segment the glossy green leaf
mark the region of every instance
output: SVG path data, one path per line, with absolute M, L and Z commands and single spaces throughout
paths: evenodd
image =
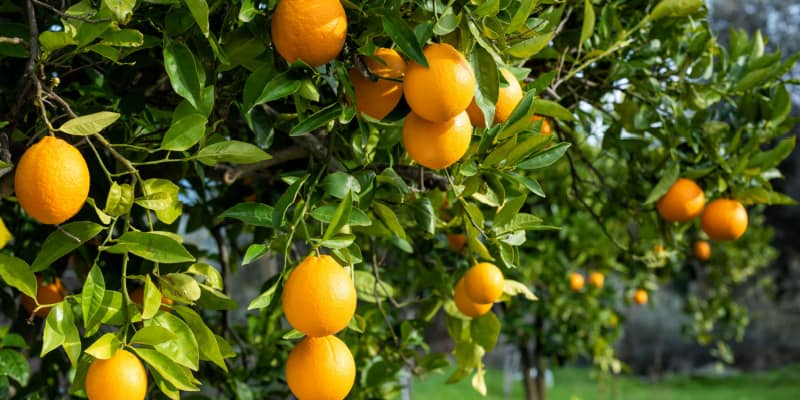
M 310 216 L 318 221 L 325 223 L 331 223 L 338 207 L 331 205 L 324 205 L 316 208 L 310 212 Z M 372 222 L 368 215 L 360 209 L 353 207 L 345 225 L 360 226 L 370 226 Z
M 167 297 L 180 300 L 189 303 L 196 301 L 200 298 L 201 292 L 199 284 L 192 276 L 181 273 L 170 273 L 159 276 L 159 283 L 162 290 Z
M 61 125 L 58 129 L 60 131 L 71 135 L 82 136 L 88 136 L 99 132 L 111 125 L 119 119 L 120 114 L 112 112 L 103 111 L 74 118 Z
M 322 238 L 322 242 L 328 240 L 334 237 L 337 233 L 347 222 L 350 216 L 352 209 L 352 192 L 348 192 L 337 208 Z
M 170 264 L 171 263 L 193 262 L 195 259 L 180 243 L 169 237 L 157 233 L 139 232 L 127 232 L 117 240 L 118 244 L 107 249 L 109 252 L 118 254 L 126 252 L 132 253 L 140 257 L 151 261 Z
M 102 271 L 98 265 L 94 265 L 90 270 L 88 275 L 83 284 L 83 288 L 81 294 L 81 311 L 83 318 L 84 326 L 88 331 L 93 329 L 91 322 L 97 314 L 102 306 L 105 293 L 105 282 Z
M 322 182 L 322 187 L 325 193 L 339 199 L 343 199 L 350 193 L 357 194 L 361 192 L 361 186 L 358 180 L 353 176 L 343 172 L 336 172 L 326 176 Z
M 273 227 L 272 222 L 272 217 L 274 210 L 271 206 L 265 204 L 252 202 L 248 202 L 246 203 L 240 203 L 223 212 L 223 213 L 218 216 L 221 218 L 231 218 L 236 219 L 250 225 L 265 227 Z
M 485 351 L 489 352 L 493 350 L 499 337 L 501 325 L 494 313 L 490 312 L 482 316 L 473 319 L 470 323 L 470 333 L 471 339 L 482 347 Z
M 678 164 L 672 164 L 669 168 L 665 170 L 664 174 L 659 181 L 653 188 L 645 201 L 645 205 L 654 203 L 664 195 L 667 193 L 667 192 L 678 179 L 680 176 L 680 168 Z
M 227 367 L 214 334 L 204 321 L 202 317 L 193 310 L 184 306 L 176 306 L 175 310 L 191 329 L 195 336 L 199 347 L 200 355 L 200 359 L 210 361 L 222 369 L 227 372 Z
M 317 129 L 327 125 L 327 124 L 340 116 L 342 112 L 342 108 L 341 104 L 337 102 L 326 107 L 318 111 L 294 126 L 290 131 L 290 136 L 298 136 L 310 133 Z
M 0 349 L 0 376 L 7 376 L 16 381 L 24 387 L 27 386 L 30 375 L 30 368 L 27 360 L 20 351 L 9 349 Z
M 0 278 L 8 285 L 15 288 L 29 297 L 36 298 L 37 288 L 37 281 L 35 275 L 24 260 L 9 255 L 0 253 Z
M 563 142 L 535 154 L 526 160 L 518 164 L 517 167 L 524 170 L 533 170 L 543 168 L 551 165 L 561 159 L 570 147 L 570 143 Z
M 205 133 L 207 119 L 200 114 L 189 114 L 173 122 L 170 127 L 164 135 L 161 145 L 161 149 L 175 151 L 183 151 L 188 149 L 198 143 Z
M 199 350 L 196 338 L 189 326 L 182 320 L 176 316 L 170 313 L 158 313 L 155 317 L 144 322 L 145 327 L 158 326 L 168 330 L 178 337 L 174 340 L 164 342 L 154 346 L 155 350 L 182 366 L 197 371 L 199 363 Z
M 301 179 L 296 180 L 283 194 L 278 201 L 273 212 L 272 221 L 272 226 L 276 229 L 284 225 L 287 211 L 294 202 L 298 195 L 301 188 L 308 178 L 307 175 Z
M 662 0 L 651 12 L 649 15 L 649 19 L 656 20 L 667 17 L 684 17 L 692 14 L 701 8 L 705 3 L 701 0 Z
M 187 100 L 191 105 L 197 109 L 201 106 L 202 100 L 202 90 L 205 85 L 205 73 L 200 71 L 201 66 L 190 49 L 183 44 L 178 42 L 172 42 L 163 49 L 164 65 L 174 91 L 179 95 Z
M 208 36 L 209 30 L 209 8 L 206 0 L 184 0 L 185 3 L 196 22 L 202 33 L 206 36 Z
M 130 341 L 131 344 L 139 344 L 143 345 L 154 346 L 164 342 L 177 339 L 176 335 L 170 331 L 160 326 L 150 326 L 148 327 L 144 327 L 136 331 L 136 332 L 132 337 Z
M 594 9 L 591 0 L 584 0 L 584 14 L 582 27 L 581 34 L 579 42 L 581 44 L 585 43 L 592 35 L 594 33 L 594 29 L 596 17 Z
M 118 337 L 112 333 L 107 333 L 100 337 L 84 351 L 95 358 L 104 360 L 109 359 L 120 349 L 121 343 Z
M 60 230 L 55 231 L 46 238 L 31 267 L 33 272 L 41 271 L 49 267 L 52 263 L 76 249 L 86 242 L 99 234 L 104 228 L 100 225 L 86 221 L 67 223 L 62 226 L 63 231 L 68 232 L 73 238 L 66 235 Z M 80 239 L 80 242 L 76 242 L 74 238 Z
M 271 159 L 270 155 L 265 152 L 253 144 L 233 140 L 215 143 L 202 148 L 195 157 L 202 163 L 209 166 L 214 166 L 221 162 L 225 162 L 235 164 L 249 164 Z
M 275 70 L 271 67 L 264 67 L 251 75 L 247 80 L 245 84 L 244 95 L 244 103 L 246 110 L 250 110 L 255 106 L 277 100 L 288 96 L 297 92 L 301 88 L 302 80 L 297 80 L 292 78 L 289 72 L 285 72 L 272 76 Z
M 187 391 L 198 391 L 199 389 L 194 382 L 190 371 L 184 367 L 176 360 L 158 351 L 146 348 L 137 347 L 133 347 L 132 350 L 160 377 L 167 381 L 178 390 Z
M 42 357 L 59 346 L 63 347 L 73 367 L 76 366 L 81 352 L 81 347 L 80 336 L 74 321 L 74 315 L 70 306 L 67 301 L 62 301 L 51 308 L 46 320 L 43 337 L 43 343 L 40 355 Z
M 388 227 L 391 232 L 404 241 L 408 241 L 405 230 L 402 226 L 396 213 L 388 206 L 379 202 L 373 202 L 372 208 L 384 224 Z
M 246 250 L 242 260 L 242 265 L 246 265 L 251 263 L 259 259 L 265 255 L 269 250 L 269 246 L 265 244 L 250 244 Z
M 385 15 L 381 18 L 385 32 L 399 48 L 401 52 L 415 62 L 427 68 L 428 64 L 421 46 L 414 33 L 405 20 L 395 13 L 388 14 L 390 15 Z

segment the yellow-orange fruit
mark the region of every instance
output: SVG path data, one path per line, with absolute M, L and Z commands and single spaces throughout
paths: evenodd
M 592 272 L 589 276 L 588 280 L 590 284 L 598 288 L 602 288 L 604 285 L 604 276 L 602 273 L 598 272 Z
M 281 0 L 275 9 L 272 19 L 271 32 L 274 45 L 279 54 L 290 63 L 300 60 L 315 68 L 327 63 L 335 58 L 343 48 L 347 32 L 347 19 L 345 11 L 339 0 Z
M 550 135 L 552 132 L 552 128 L 550 123 L 548 119 L 543 117 L 539 115 L 534 115 L 531 117 L 531 121 L 534 122 L 542 119 L 542 123 L 541 127 L 540 132 L 543 135 Z
M 37 289 L 36 298 L 39 304 L 45 305 L 58 303 L 64 300 L 67 293 L 59 278 L 55 278 L 51 283 L 45 283 L 41 276 L 37 275 Z M 20 298 L 21 303 L 23 307 L 29 314 L 34 312 L 37 306 L 33 298 L 23 294 Z M 50 311 L 50 307 L 46 308 L 42 308 L 35 312 L 35 316 L 42 318 L 46 318 Z
M 406 118 L 403 126 L 402 139 L 404 147 L 414 161 L 426 167 L 433 169 L 440 169 L 445 168 L 460 160 L 469 148 L 472 134 L 472 127 L 465 111 L 450 120 L 445 122 L 430 122 L 411 111 Z
M 694 242 L 693 249 L 694 256 L 699 260 L 704 261 L 710 259 L 711 253 L 711 248 L 710 244 L 706 241 L 699 240 Z
M 493 303 L 499 299 L 502 295 L 504 286 L 504 277 L 502 271 L 496 266 L 490 263 L 483 262 L 474 265 L 466 272 L 463 278 L 465 292 L 467 296 L 472 302 L 480 304 L 488 304 Z
M 494 123 L 503 123 L 508 119 L 523 97 L 523 92 L 521 87 L 515 76 L 508 69 L 502 69 L 501 72 L 508 85 L 499 89 L 494 118 Z M 473 98 L 467 110 L 471 122 L 474 126 L 482 128 L 486 126 L 485 118 L 482 112 Z
M 634 293 L 633 299 L 635 303 L 639 304 L 640 305 L 646 304 L 648 301 L 648 296 L 649 298 L 647 291 L 646 291 L 642 289 L 637 289 Z
M 286 376 L 288 385 L 293 394 L 300 400 L 342 400 L 348 395 L 355 381 L 356 369 L 352 354 L 344 342 L 334 336 L 326 336 L 318 338 L 308 337 L 299 342 L 289 354 L 286 364 Z
M 89 400 L 144 400 L 147 390 L 147 376 L 144 367 L 139 359 L 133 354 L 123 349 L 119 349 L 112 358 L 105 360 L 97 359 L 92 362 L 86 374 L 85 389 Z
M 466 110 L 473 98 L 476 86 L 476 80 L 471 66 L 460 52 L 448 44 L 431 44 L 426 47 L 424 51 L 428 64 L 427 68 L 413 61 L 409 63 L 404 81 L 404 92 L 406 100 L 413 112 L 422 118 L 435 122 L 442 122 L 450 120 Z
M 584 286 L 585 282 L 584 276 L 581 274 L 576 272 L 572 272 L 574 273 L 571 273 L 569 278 L 571 291 L 572 290 L 577 292 L 581 290 Z
M 312 255 L 303 260 L 290 274 L 285 284 L 282 296 L 283 311 L 290 324 L 299 331 L 311 337 L 319 337 L 331 335 L 344 329 L 349 323 L 355 313 L 357 300 L 356 289 L 350 276 L 341 265 L 328 255 L 316 256 Z
M 466 235 L 462 234 L 448 234 L 447 239 L 449 248 L 454 251 L 459 252 L 463 251 L 467 243 L 467 239 Z
M 349 71 L 350 78 L 354 86 L 356 109 L 361 112 L 371 117 L 379 120 L 384 118 L 397 106 L 403 94 L 403 83 L 391 79 L 401 79 L 405 72 L 406 65 L 399 53 L 392 49 L 380 48 L 372 55 L 383 61 L 384 65 L 371 58 L 365 58 L 365 63 L 368 69 L 380 79 L 374 82 L 364 77 L 355 68 Z
M 696 217 L 702 212 L 705 205 L 705 196 L 702 190 L 693 180 L 682 178 L 676 181 L 664 196 L 659 199 L 657 203 L 657 209 L 662 218 L 667 221 L 674 222 L 683 222 L 688 221 Z
M 484 304 L 478 304 L 469 299 L 466 293 L 464 285 L 464 279 L 462 278 L 456 284 L 454 296 L 454 301 L 456 306 L 461 313 L 469 317 L 478 317 L 485 314 L 490 311 L 492 307 L 492 303 Z
M 720 241 L 725 241 L 736 240 L 744 234 L 748 225 L 748 214 L 741 202 L 731 199 L 718 199 L 709 203 L 703 212 L 701 223 L 703 230 L 711 240 Z
M 75 215 L 82 207 L 88 196 L 90 184 L 90 176 L 87 164 L 81 153 L 73 146 L 65 141 L 51 136 L 45 136 L 42 140 L 28 149 L 23 155 L 16 168 L 15 177 L 15 192 L 20 205 L 32 218 L 44 224 L 61 224 Z

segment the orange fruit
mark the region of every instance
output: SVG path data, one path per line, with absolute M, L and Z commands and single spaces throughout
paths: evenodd
M 667 221 L 674 222 L 683 222 L 688 221 L 696 217 L 702 212 L 705 205 L 705 196 L 702 189 L 693 181 L 685 178 L 681 178 L 676 181 L 664 196 L 659 199 L 657 203 L 657 209 L 662 218 Z
M 744 234 L 748 225 L 748 214 L 741 202 L 731 199 L 718 199 L 709 203 L 703 212 L 701 223 L 703 230 L 711 240 L 722 241 L 736 240 Z
M 336 58 L 343 48 L 347 32 L 347 18 L 344 8 L 339 0 L 281 0 L 275 9 L 272 19 L 271 31 L 273 42 L 277 51 L 287 62 L 292 63 L 299 60 L 315 68 L 325 64 Z
M 445 122 L 430 122 L 411 111 L 406 118 L 403 126 L 402 139 L 404 147 L 414 161 L 426 167 L 433 169 L 440 169 L 445 168 L 460 160 L 469 148 L 472 134 L 472 126 L 465 111 L 450 120 Z
M 353 356 L 346 344 L 334 336 L 325 336 L 320 338 L 308 337 L 299 342 L 289 354 L 286 364 L 286 376 L 288 385 L 293 394 L 299 399 L 307 400 L 342 400 L 348 395 L 355 381 L 356 369 Z
M 663 254 L 665 250 L 663 245 L 661 244 L 659 244 L 654 247 L 654 252 L 658 255 L 659 255 Z
M 521 87 L 515 76 L 508 69 L 502 69 L 501 72 L 503 76 L 508 83 L 508 85 L 499 89 L 494 118 L 494 123 L 504 123 L 510 116 L 523 97 L 523 92 Z M 485 117 L 473 98 L 467 110 L 471 123 L 477 127 L 486 127 Z
M 331 257 L 327 255 L 317 256 L 312 255 L 303 260 L 290 274 L 285 284 L 282 296 L 283 310 L 288 321 L 297 330 L 311 337 L 327 336 L 340 331 L 348 325 L 356 310 L 356 289 L 350 276 L 342 266 Z
M 90 365 L 86 375 L 85 384 L 85 389 L 89 400 L 144 400 L 147 390 L 147 376 L 144 367 L 139 359 L 133 354 L 123 349 L 119 349 L 112 358 L 106 360 L 96 359 Z
M 380 79 L 374 82 L 364 77 L 355 68 L 349 71 L 350 78 L 354 86 L 356 109 L 369 116 L 379 120 L 385 118 L 399 103 L 403 93 L 403 84 L 392 80 L 402 78 L 405 72 L 406 65 L 399 53 L 392 49 L 378 48 L 373 55 L 383 61 L 384 65 L 371 58 L 365 58 L 365 64 L 372 73 Z
M 49 283 L 44 283 L 42 276 L 36 275 L 37 285 L 36 302 L 33 298 L 26 295 L 21 295 L 21 303 L 23 307 L 29 314 L 33 312 L 35 316 L 42 318 L 46 318 L 50 311 L 50 307 L 40 309 L 34 313 L 37 306 L 37 302 L 42 305 L 54 304 L 63 301 L 67 293 L 58 277 Z
M 542 119 L 542 123 L 541 127 L 540 132 L 543 135 L 548 135 L 552 133 L 552 129 L 551 124 L 550 124 L 548 119 L 543 117 L 539 115 L 534 115 L 531 117 L 531 121 L 534 122 Z
M 452 119 L 466 110 L 473 98 L 476 87 L 476 80 L 472 67 L 460 52 L 448 44 L 431 44 L 425 48 L 424 53 L 429 65 L 427 68 L 413 61 L 409 63 L 404 81 L 404 92 L 406 100 L 413 112 L 422 118 L 435 122 L 444 122 Z
M 634 293 L 633 298 L 634 302 L 640 305 L 646 304 L 648 301 L 648 292 L 643 289 L 637 289 Z
M 492 307 L 492 303 L 484 304 L 479 304 L 474 302 L 467 296 L 464 283 L 464 279 L 462 277 L 456 284 L 454 296 L 454 301 L 456 306 L 461 313 L 469 317 L 478 317 L 485 314 L 490 311 Z
M 467 239 L 466 235 L 462 234 L 448 234 L 447 239 L 449 248 L 454 251 L 459 252 L 463 251 L 467 243 Z
M 576 292 L 580 291 L 584 287 L 585 281 L 584 276 L 581 274 L 576 272 L 572 272 L 574 273 L 571 273 L 569 278 L 571 291 L 572 290 Z
M 466 272 L 463 278 L 464 284 L 464 289 L 467 296 L 472 302 L 480 304 L 491 304 L 498 300 L 503 294 L 504 282 L 504 277 L 502 271 L 496 266 L 490 263 L 483 262 L 474 265 Z
M 23 155 L 16 168 L 15 177 L 15 189 L 17 198 L 22 208 L 34 219 L 44 224 L 61 224 L 75 215 L 82 207 L 88 197 L 90 182 L 90 175 L 85 159 L 77 149 L 66 141 L 50 136 L 45 136 L 42 140 L 28 149 Z
M 590 284 L 598 288 L 602 288 L 604 285 L 604 276 L 602 273 L 598 272 L 592 272 L 589 276 L 588 280 Z
M 130 298 L 132 302 L 139 305 L 143 305 L 144 297 L 144 287 L 141 286 L 136 288 L 133 292 L 130 293 Z M 162 295 L 161 303 L 165 305 L 172 305 L 174 301 Z M 161 306 L 160 309 L 164 311 L 170 311 L 170 307 Z
M 699 240 L 694 242 L 693 247 L 693 252 L 695 256 L 698 260 L 705 261 L 709 259 L 711 255 L 711 248 L 710 244 L 706 241 Z

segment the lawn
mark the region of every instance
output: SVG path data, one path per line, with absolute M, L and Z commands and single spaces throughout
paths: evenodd
M 765 373 L 747 374 L 724 378 L 691 378 L 680 376 L 669 377 L 656 383 L 651 383 L 644 379 L 627 376 L 615 378 L 602 387 L 590 377 L 590 371 L 573 368 L 565 368 L 555 372 L 555 385 L 548 391 L 548 400 L 599 400 L 604 399 L 625 400 L 800 400 L 800 364 L 790 367 Z M 450 399 L 467 400 L 483 398 L 472 389 L 468 379 L 453 385 L 445 385 L 446 375 L 434 375 L 422 380 L 415 380 L 413 384 L 413 399 Z M 498 370 L 490 370 L 487 375 L 488 395 L 486 399 L 498 400 L 503 399 L 524 399 L 523 389 L 520 381 L 515 381 L 510 396 L 503 396 L 503 372 Z

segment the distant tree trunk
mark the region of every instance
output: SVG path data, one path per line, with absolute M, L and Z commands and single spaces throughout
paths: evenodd
M 543 328 L 542 318 L 537 318 L 535 324 L 533 337 L 535 345 L 534 352 L 534 357 L 532 357 L 528 347 L 529 337 L 523 334 L 518 344 L 521 357 L 521 365 L 523 372 L 523 380 L 527 400 L 546 400 L 546 377 L 545 373 L 547 368 L 546 358 L 542 356 L 540 351 L 543 347 L 539 334 Z M 531 377 L 531 368 L 536 367 L 536 377 Z
M 519 339 L 518 348 L 520 354 L 521 366 L 526 397 L 527 400 L 537 400 L 538 390 L 537 383 L 531 375 L 530 372 L 533 366 L 533 361 L 531 358 L 528 347 L 528 337 L 524 335 Z

